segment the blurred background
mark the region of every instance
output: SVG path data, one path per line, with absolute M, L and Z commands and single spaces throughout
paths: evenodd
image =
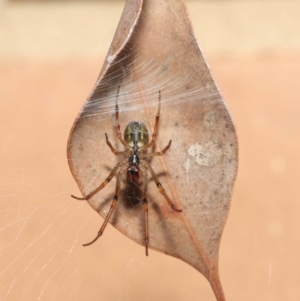
M 18 1 L 0 0 L 0 213 L 1 245 L 0 300 L 215 300 L 207 280 L 195 270 L 183 262 L 153 251 L 147 259 L 142 247 L 130 241 L 111 226 L 107 227 L 105 234 L 97 244 L 89 248 L 82 247 L 95 233 L 103 220 L 86 204 L 70 199 L 70 193 L 78 194 L 78 189 L 69 171 L 66 156 L 66 145 L 70 129 L 76 116 L 95 83 L 121 14 L 125 1 Z M 240 167 L 234 191 L 231 210 L 221 243 L 220 258 L 220 273 L 227 300 L 300 301 L 300 236 L 298 232 L 300 228 L 299 150 L 300 142 L 300 0 L 277 0 L 195 1 L 189 0 L 187 4 L 199 44 L 226 101 L 237 128 L 240 148 Z

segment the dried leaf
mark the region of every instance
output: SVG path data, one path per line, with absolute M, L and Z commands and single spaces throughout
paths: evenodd
M 118 161 L 105 143 L 105 132 L 114 147 L 119 151 L 125 149 L 118 140 L 115 130 L 115 106 L 118 87 L 120 87 L 119 97 L 121 132 L 131 120 L 141 120 L 152 132 L 158 105 L 158 95 L 161 90 L 161 116 L 155 150 L 161 150 L 172 140 L 171 148 L 162 156 L 151 159 L 150 163 L 166 191 L 177 207 L 184 210 L 180 213 L 173 211 L 158 190 L 154 182 L 150 179 L 148 188 L 149 214 L 149 247 L 181 259 L 194 267 L 208 279 L 218 300 L 225 300 L 218 274 L 218 252 L 221 237 L 230 206 L 230 200 L 237 169 L 237 141 L 234 126 L 224 103 L 196 42 L 184 4 L 179 0 L 128 0 L 109 52 L 97 82 L 93 90 L 73 126 L 68 143 L 68 155 L 70 167 L 82 193 L 86 195 L 102 183 Z M 121 197 L 109 222 L 127 236 L 144 246 L 144 216 L 140 190 L 133 185 L 123 181 Z M 113 180 L 105 188 L 88 200 L 89 204 L 103 217 L 107 215 L 116 188 Z

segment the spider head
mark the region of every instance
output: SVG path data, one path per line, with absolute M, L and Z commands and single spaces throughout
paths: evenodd
M 148 130 L 146 126 L 143 122 L 137 121 L 133 121 L 129 123 L 125 129 L 124 134 L 124 141 L 131 147 L 133 147 L 135 143 L 134 143 L 135 141 L 139 148 L 144 146 L 145 145 L 149 142 L 149 134 Z
M 139 180 L 140 176 L 138 168 L 134 166 L 130 166 L 127 170 L 127 180 L 137 182 L 135 183 L 139 183 Z

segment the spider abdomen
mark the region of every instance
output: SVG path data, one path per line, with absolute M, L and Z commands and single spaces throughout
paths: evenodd
M 134 166 L 130 166 L 127 170 L 127 180 L 137 182 L 135 183 L 139 183 L 140 174 L 138 168 Z

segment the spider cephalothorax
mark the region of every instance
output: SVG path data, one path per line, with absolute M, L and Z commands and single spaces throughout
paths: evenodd
M 77 197 L 72 195 L 73 198 L 80 200 L 88 200 L 94 195 L 108 184 L 115 175 L 117 176 L 116 189 L 110 209 L 97 235 L 90 243 L 84 244 L 84 247 L 95 242 L 102 234 L 117 203 L 121 188 L 121 179 L 126 173 L 126 179 L 129 181 L 133 181 L 140 185 L 140 178 L 141 172 L 145 177 L 142 185 L 143 197 L 143 202 L 145 221 L 145 240 L 146 255 L 148 255 L 148 246 L 149 242 L 148 227 L 148 211 L 147 188 L 148 182 L 147 171 L 149 171 L 156 185 L 173 210 L 179 212 L 183 211 L 176 208 L 174 204 L 166 193 L 158 179 L 154 171 L 147 161 L 147 158 L 153 156 L 161 156 L 171 147 L 171 139 L 168 144 L 161 152 L 153 152 L 147 153 L 147 149 L 154 146 L 156 138 L 160 115 L 160 104 L 161 94 L 159 90 L 159 101 L 158 110 L 156 116 L 154 128 L 151 141 L 149 143 L 149 133 L 145 124 L 140 121 L 133 121 L 129 123 L 125 129 L 123 138 L 120 130 L 118 101 L 119 89 L 118 87 L 117 99 L 115 107 L 116 125 L 116 131 L 119 141 L 124 145 L 125 149 L 124 151 L 116 151 L 108 139 L 107 133 L 105 135 L 107 144 L 113 153 L 118 156 L 123 157 L 114 168 L 103 183 L 89 194 L 82 198 Z

